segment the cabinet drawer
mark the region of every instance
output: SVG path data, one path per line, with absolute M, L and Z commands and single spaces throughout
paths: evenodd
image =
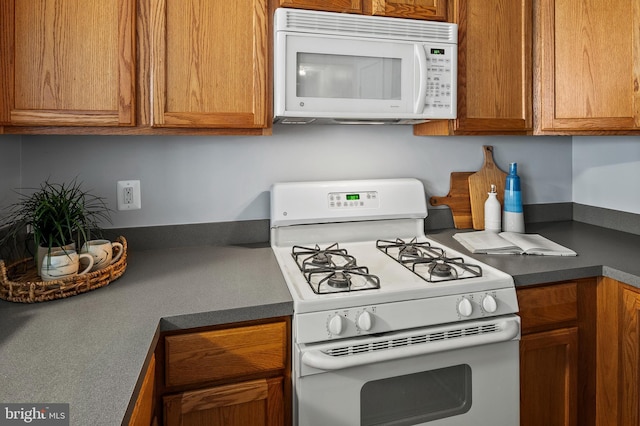
M 520 308 L 520 315 L 522 319 L 522 334 L 538 331 L 577 321 L 578 312 L 577 295 L 577 282 L 569 282 L 561 284 L 557 284 L 546 286 L 522 288 L 517 289 L 517 295 Z
M 287 346 L 286 333 L 286 322 L 271 323 L 180 335 L 168 336 L 165 340 L 166 366 L 166 386 L 174 386 L 225 379 L 282 369 L 285 367 Z
M 193 425 L 284 425 L 283 377 L 267 378 L 187 392 L 164 397 L 164 422 L 166 426 L 178 425 L 182 426 Z

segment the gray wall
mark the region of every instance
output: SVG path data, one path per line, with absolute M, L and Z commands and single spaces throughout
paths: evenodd
M 449 175 L 451 171 L 476 171 L 483 163 L 482 144 L 495 146 L 495 160 L 503 170 L 507 170 L 509 162 L 518 162 L 525 204 L 567 202 L 572 200 L 571 137 L 414 137 L 411 126 L 276 126 L 273 136 L 262 137 L 50 136 L 22 136 L 22 185 L 32 188 L 48 177 L 53 181 L 66 181 L 76 176 L 98 194 L 107 197 L 114 211 L 116 180 L 137 179 L 141 181 L 142 210 L 112 213 L 113 227 L 126 227 L 264 219 L 269 218 L 269 189 L 271 184 L 279 181 L 402 177 L 409 176 L 418 178 L 424 183 L 427 195 L 445 195 L 449 189 Z
M 633 213 L 640 214 L 640 137 L 573 137 L 573 200 L 577 203 L 618 210 Z
M 0 136 L 0 209 L 13 203 L 17 198 L 16 189 L 20 187 L 21 175 L 21 144 L 19 136 L 8 135 Z M 0 218 L 2 217 L 0 212 Z
M 114 227 L 123 227 L 216 222 L 268 218 L 268 192 L 270 184 L 277 181 L 295 180 L 414 176 L 424 181 L 427 195 L 443 195 L 448 192 L 450 171 L 476 171 L 482 164 L 481 145 L 494 145 L 496 161 L 505 171 L 511 161 L 518 161 L 526 204 L 572 202 L 640 214 L 640 137 L 413 137 L 410 126 L 380 127 L 317 126 L 309 128 L 279 126 L 271 137 L 180 137 L 32 136 L 0 135 L 0 209 L 16 200 L 15 188 L 37 186 L 45 179 L 60 181 L 77 177 L 97 193 L 108 198 L 111 206 L 115 210 L 115 182 L 120 179 L 140 179 L 142 183 L 142 211 L 113 212 Z

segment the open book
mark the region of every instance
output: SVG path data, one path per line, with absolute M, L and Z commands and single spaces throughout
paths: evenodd
M 503 232 L 499 233 L 488 231 L 475 231 L 477 232 L 456 233 L 452 237 L 459 242 L 472 253 L 495 254 L 521 254 L 555 256 L 577 256 L 576 252 L 552 241 L 538 234 L 523 234 L 511 232 Z

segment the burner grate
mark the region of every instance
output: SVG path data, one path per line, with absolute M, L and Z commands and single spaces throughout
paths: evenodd
M 398 237 L 395 241 L 385 240 L 377 240 L 376 247 L 387 255 L 401 264 L 426 281 L 431 283 L 436 282 L 451 281 L 482 276 L 482 269 L 479 265 L 475 264 L 466 263 L 463 258 L 459 257 L 450 258 L 446 256 L 445 250 L 428 242 L 420 242 L 414 237 L 411 241 L 406 242 Z
M 337 242 L 322 250 L 317 244 L 314 248 L 299 246 L 293 246 L 292 255 L 310 287 L 317 294 L 325 294 L 341 292 L 349 292 L 380 288 L 380 278 L 370 273 L 367 267 L 357 265 L 355 257 L 349 255 L 345 249 L 340 249 Z

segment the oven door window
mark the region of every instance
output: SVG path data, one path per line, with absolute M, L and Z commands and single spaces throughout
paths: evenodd
M 444 368 L 367 382 L 361 389 L 361 426 L 389 424 L 398 425 L 411 425 L 424 423 L 438 419 L 450 417 L 465 413 L 470 410 L 472 402 L 472 381 L 471 366 L 463 364 Z

